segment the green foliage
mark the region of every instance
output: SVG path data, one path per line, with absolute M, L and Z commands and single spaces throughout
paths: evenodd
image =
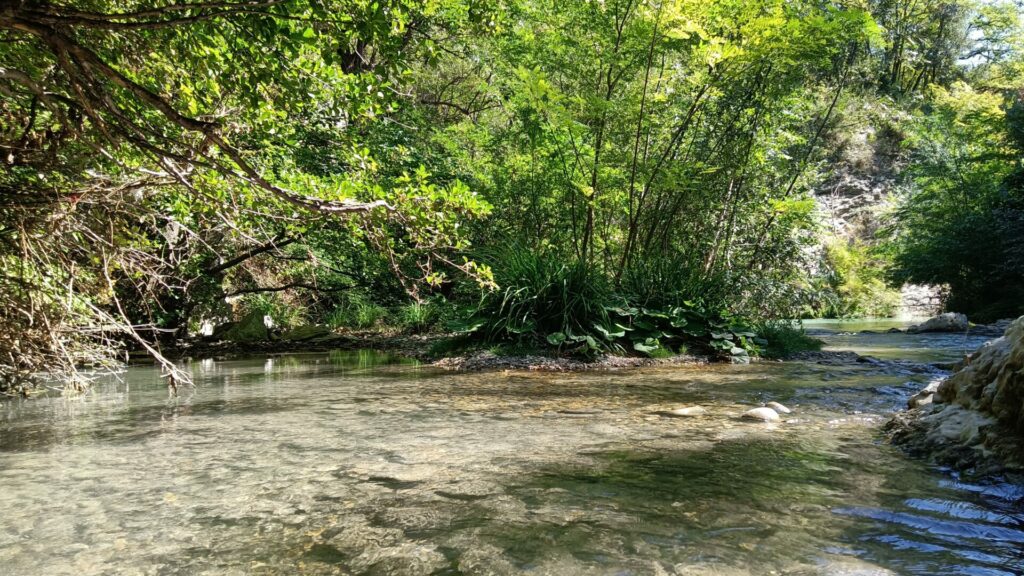
M 273 319 L 275 327 L 284 328 L 294 327 L 303 324 L 307 321 L 304 308 L 286 300 L 277 294 L 256 294 L 244 297 L 238 304 L 239 315 L 244 316 L 253 312 L 258 312 L 263 315 L 269 316 Z
M 809 316 L 835 318 L 891 317 L 896 314 L 900 301 L 900 293 L 886 284 L 887 263 L 864 242 L 833 239 L 825 244 L 823 263 L 825 285 L 812 288 L 817 302 L 808 308 Z
M 607 281 L 602 275 L 581 264 L 566 264 L 552 254 L 535 251 L 513 245 L 490 252 L 480 259 L 494 270 L 499 288 L 484 293 L 466 327 L 496 341 L 532 336 L 550 337 L 560 335 L 561 341 L 551 343 L 561 344 L 567 341 L 590 351 L 601 349 L 602 331 L 611 331 L 607 309 L 612 297 Z
M 821 340 L 808 336 L 802 326 L 786 321 L 771 321 L 757 327 L 757 332 L 761 340 L 762 346 L 761 352 L 764 357 L 773 359 L 784 358 L 798 352 L 820 350 L 824 344 Z
M 745 356 L 754 349 L 755 334 L 745 327 L 741 321 L 721 312 L 710 312 L 697 302 L 685 301 L 661 308 L 635 304 L 635 297 L 618 293 L 612 289 L 606 278 L 579 263 L 567 265 L 551 255 L 512 245 L 481 258 L 496 271 L 500 289 L 485 294 L 462 330 L 478 334 L 493 342 L 521 341 L 541 343 L 577 354 L 589 355 L 604 351 L 657 357 L 684 351 L 689 344 L 716 355 Z
M 372 301 L 371 297 L 365 293 L 358 291 L 354 291 L 345 295 L 332 311 L 328 312 L 325 318 L 326 323 L 333 328 L 346 328 L 363 330 L 377 327 L 388 318 L 388 310 L 382 306 Z
M 411 333 L 422 333 L 427 332 L 436 327 L 442 321 L 443 311 L 441 304 L 429 301 L 427 302 L 411 302 L 398 308 L 394 316 L 395 322 L 403 331 Z
M 863 4 L 781 0 L 591 2 L 408 0 L 289 0 L 245 6 L 72 1 L 18 3 L 0 14 L 1 144 L 6 154 L 0 176 L 0 306 L 11 329 L 0 344 L 0 353 L 29 338 L 40 345 L 16 371 L 75 362 L 60 351 L 90 344 L 81 326 L 113 326 L 143 346 L 149 337 L 130 328 L 149 324 L 171 331 L 224 315 L 228 301 L 268 313 L 283 324 L 329 319 L 332 325 L 364 329 L 397 326 L 412 333 L 442 329 L 483 291 L 468 327 L 493 342 L 551 346 L 587 354 L 610 351 L 661 356 L 684 347 L 724 354 L 756 353 L 758 346 L 740 318 L 792 317 L 811 282 L 813 315 L 885 315 L 893 304 L 881 271 L 891 264 L 891 280 L 947 284 L 954 306 L 992 316 L 1019 310 L 1024 298 L 1024 171 L 1024 106 L 1018 97 L 1024 72 L 1024 24 L 1014 3 L 879 0 Z M 895 155 L 909 161 L 882 248 L 855 243 L 827 246 L 821 279 L 806 279 L 819 239 L 815 196 L 831 173 L 840 132 L 869 114 L 850 113 L 865 101 L 906 140 Z M 38 326 L 53 325 L 49 340 Z
M 960 82 L 948 90 L 934 87 L 931 112 L 920 116 L 914 124 L 912 144 L 916 160 L 909 174 L 908 190 L 891 217 L 885 248 L 892 254 L 894 280 L 947 286 L 949 290 L 948 309 L 965 312 L 980 321 L 1024 313 L 1024 261 L 1021 257 L 1021 239 L 1024 235 L 1024 189 L 1019 169 L 1024 150 L 1016 139 L 1021 120 L 1016 108 L 998 92 L 980 91 Z

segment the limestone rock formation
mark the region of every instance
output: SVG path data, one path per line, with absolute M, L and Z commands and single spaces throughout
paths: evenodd
M 894 441 L 915 451 L 924 453 L 943 463 L 973 468 L 985 472 L 1005 469 L 1024 470 L 1024 316 L 1011 323 L 1003 336 L 984 345 L 968 358 L 966 365 L 939 385 L 935 391 L 930 404 L 924 404 L 896 416 L 889 426 Z
M 919 325 L 912 326 L 906 330 L 909 333 L 940 332 L 963 332 L 969 329 L 969 323 L 967 317 L 963 313 L 948 312 L 931 318 Z

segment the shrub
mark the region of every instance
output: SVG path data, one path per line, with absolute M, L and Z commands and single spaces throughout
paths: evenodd
M 495 341 L 562 334 L 572 341 L 582 343 L 589 349 L 599 349 L 596 338 L 600 328 L 608 325 L 608 308 L 612 295 L 605 277 L 578 262 L 569 264 L 561 263 L 559 259 L 542 252 L 513 246 L 486 254 L 482 260 L 494 269 L 499 289 L 484 294 L 470 319 L 468 329 L 484 335 L 487 340 Z
M 337 306 L 325 318 L 326 323 L 333 328 L 343 328 L 366 329 L 379 325 L 381 321 L 387 317 L 387 309 L 371 301 L 366 294 L 359 292 L 353 292 L 345 295 Z
M 632 292 L 628 295 L 615 294 L 604 275 L 579 263 L 565 264 L 545 253 L 513 246 L 490 254 L 484 260 L 496 272 L 499 289 L 485 294 L 463 329 L 482 335 L 488 342 L 505 342 L 546 343 L 559 349 L 587 355 L 601 351 L 635 353 L 658 357 L 678 353 L 690 344 L 716 355 L 745 356 L 756 347 L 753 341 L 755 334 L 740 321 L 718 311 L 710 312 L 698 302 L 684 301 L 671 305 L 668 297 L 653 298 L 653 279 L 662 278 L 663 271 L 649 271 L 647 278 L 631 277 Z M 648 306 L 652 301 L 663 305 L 658 307 Z M 640 300 L 644 305 L 633 305 Z
M 756 330 L 761 341 L 761 355 L 768 358 L 783 358 L 798 352 L 805 351 L 820 350 L 824 343 L 820 340 L 807 335 L 802 326 L 785 321 L 763 323 Z
M 413 302 L 396 308 L 393 319 L 395 324 L 404 331 L 414 333 L 422 333 L 428 331 L 436 325 L 441 317 L 441 310 L 438 304 L 431 302 Z
M 858 317 L 890 317 L 896 313 L 900 300 L 900 293 L 886 284 L 885 279 L 886 263 L 863 242 L 848 242 L 836 239 L 827 243 L 825 247 L 824 262 L 826 273 L 824 286 L 818 288 L 824 292 L 818 295 L 819 306 L 813 310 L 812 315 L 823 317 L 845 318 Z
M 243 298 L 240 308 L 243 316 L 253 312 L 259 312 L 272 318 L 277 326 L 284 327 L 290 327 L 300 325 L 306 321 L 305 308 L 285 301 L 277 294 L 253 294 Z

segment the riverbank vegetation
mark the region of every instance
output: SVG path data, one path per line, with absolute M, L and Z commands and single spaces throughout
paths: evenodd
M 1020 6 L 1012 1 L 819 3 L 781 0 L 549 2 L 540 1 L 288 0 L 176 3 L 118 0 L 14 5 L 0 11 L 0 149 L 0 387 L 11 389 L 40 373 L 69 374 L 78 366 L 107 366 L 139 347 L 161 361 L 172 384 L 187 379 L 161 352 L 217 325 L 258 311 L 285 328 L 316 323 L 339 329 L 457 332 L 484 342 L 528 342 L 562 353 L 674 354 L 685 348 L 741 357 L 803 340 L 781 329 L 780 318 L 891 313 L 897 287 L 906 281 L 947 286 L 950 306 L 986 318 L 1022 312 L 1024 192 L 1024 37 Z M 886 183 L 875 215 L 854 232 L 831 230 L 820 200 L 833 186 L 859 176 Z

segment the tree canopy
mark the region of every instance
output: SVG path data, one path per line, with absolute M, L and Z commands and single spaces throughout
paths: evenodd
M 410 302 L 421 325 L 422 305 L 483 338 L 538 340 L 613 351 L 631 338 L 631 353 L 673 348 L 688 340 L 682 322 L 710 321 L 705 336 L 727 348 L 748 348 L 745 325 L 804 314 L 867 314 L 885 309 L 884 280 L 944 285 L 951 305 L 988 316 L 1020 312 L 1024 267 L 1021 250 L 1024 36 L 1020 5 L 1011 1 L 813 2 L 809 0 L 573 0 L 77 1 L 7 2 L 0 10 L 0 263 L 0 362 L 5 383 L 39 371 L 107 361 L 126 340 L 160 358 L 162 348 L 208 324 L 257 308 L 286 319 L 357 324 Z M 891 157 L 868 162 L 893 181 L 879 235 L 836 239 L 825 234 L 818 197 L 851 164 L 842 159 L 857 129 Z

